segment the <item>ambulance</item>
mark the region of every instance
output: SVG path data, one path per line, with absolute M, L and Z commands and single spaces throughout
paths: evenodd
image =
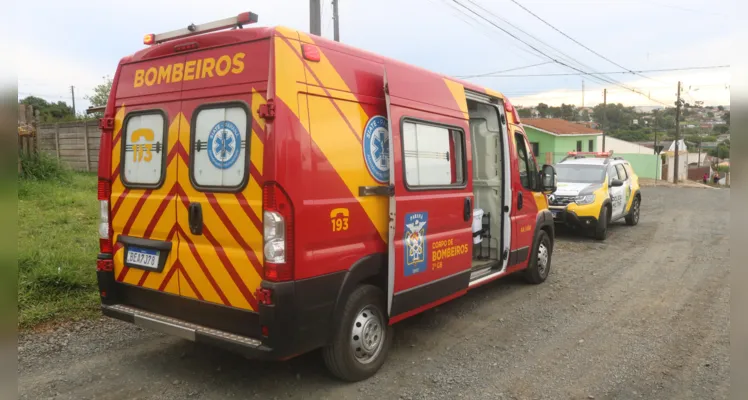
M 463 295 L 482 285 L 520 270 L 530 283 L 542 283 L 550 273 L 555 226 L 545 197 L 556 189 L 555 167 L 537 165 L 515 109 L 503 94 L 316 36 L 281 27 L 246 27 L 257 21 L 257 14 L 243 13 L 235 17 L 144 37 L 145 48 L 120 60 L 101 124 L 98 182 L 100 251 L 97 262 L 97 276 L 103 314 L 144 328 L 235 351 L 254 359 L 285 360 L 319 348 L 331 373 L 344 381 L 358 381 L 374 375 L 384 362 L 393 339 L 393 324 Z

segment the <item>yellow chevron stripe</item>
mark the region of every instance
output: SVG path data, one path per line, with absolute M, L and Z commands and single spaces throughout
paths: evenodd
M 469 117 L 466 98 L 465 94 L 465 90 L 463 85 L 450 79 L 444 78 L 444 81 L 452 94 L 463 115 L 466 120 L 470 118 Z

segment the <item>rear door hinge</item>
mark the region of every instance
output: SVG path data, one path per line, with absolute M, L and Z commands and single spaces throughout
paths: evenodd
M 264 119 L 267 121 L 272 121 L 275 117 L 275 107 L 273 99 L 267 99 L 267 103 L 259 105 L 258 112 L 259 117 Z
M 104 118 L 100 118 L 99 121 L 99 128 L 102 130 L 112 130 L 114 127 L 114 118 L 108 117 Z

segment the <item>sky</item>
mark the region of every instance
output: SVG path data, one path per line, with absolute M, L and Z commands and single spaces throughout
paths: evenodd
M 592 106 L 603 101 L 603 89 L 608 89 L 607 102 L 636 106 L 674 105 L 677 81 L 683 81 L 683 98 L 688 102 L 703 101 L 705 105 L 729 105 L 730 68 L 640 73 L 644 76 L 620 72 L 661 69 L 724 66 L 730 64 L 732 43 L 728 20 L 732 7 L 730 0 L 339 0 L 341 42 L 458 78 L 510 70 L 501 77 L 473 77 L 466 80 L 503 92 L 516 105 L 530 106 L 542 102 L 551 105 L 568 104 Z M 259 26 L 281 25 L 305 31 L 309 30 L 309 0 L 240 1 L 148 0 L 109 2 L 99 0 L 35 1 L 33 7 L 16 7 L 16 21 L 25 21 L 22 35 L 0 46 L 0 51 L 14 46 L 19 99 L 31 94 L 52 101 L 71 101 L 71 86 L 75 87 L 76 109 L 80 112 L 89 106 L 85 98 L 107 76 L 113 76 L 119 59 L 142 48 L 143 34 L 169 31 L 250 11 L 259 15 Z M 322 35 L 332 39 L 333 31 L 331 0 L 322 0 Z M 524 7 L 605 59 L 577 44 L 519 7 Z M 603 76 L 616 82 L 601 82 L 593 72 L 619 72 Z M 475 15 L 479 14 L 526 43 L 522 42 Z M 0 67 L 5 78 L 9 66 Z M 6 26 L 3 37 L 14 31 Z

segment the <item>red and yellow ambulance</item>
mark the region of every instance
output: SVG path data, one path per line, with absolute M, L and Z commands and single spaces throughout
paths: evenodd
M 351 382 L 372 376 L 385 361 L 392 338 L 392 324 L 467 293 L 470 289 L 520 270 L 532 284 L 543 282 L 549 274 L 554 240 L 554 222 L 545 197 L 556 188 L 553 166 L 538 168 L 515 109 L 503 94 L 289 28 L 242 27 L 258 20 L 256 14 L 244 13 L 236 17 L 156 35 L 145 35 L 146 48 L 120 61 L 103 119 L 99 161 L 100 239 L 97 272 L 103 314 L 147 328 L 235 350 L 250 357 L 283 360 L 320 347 L 332 374 Z

